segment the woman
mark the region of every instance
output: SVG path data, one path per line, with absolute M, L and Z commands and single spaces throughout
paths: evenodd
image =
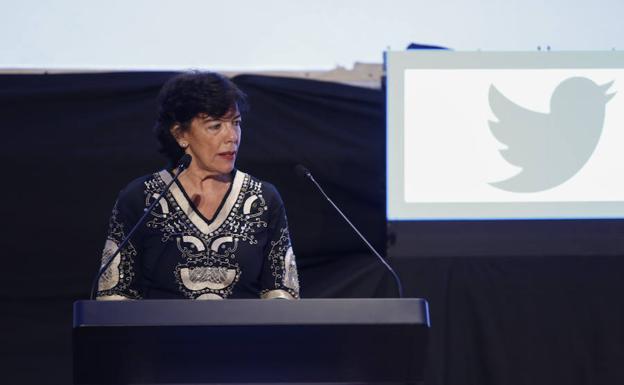
M 158 203 L 143 224 L 102 275 L 98 284 L 97 299 L 181 298 L 200 299 L 245 298 L 299 298 L 299 288 L 296 264 L 290 241 L 284 206 L 278 193 L 272 185 L 258 180 L 234 167 L 241 138 L 241 111 L 245 106 L 245 96 L 228 78 L 215 73 L 193 72 L 176 76 L 165 84 L 159 95 L 160 107 L 155 131 L 165 154 L 174 166 L 185 153 L 193 157 L 189 167 L 180 174 L 179 179 Z M 120 192 L 112 214 L 102 260 L 106 261 L 116 250 L 117 246 L 143 213 L 174 176 L 171 168 L 136 179 Z

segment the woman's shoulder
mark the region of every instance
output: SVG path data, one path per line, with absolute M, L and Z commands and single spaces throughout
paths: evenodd
M 164 170 L 160 171 L 138 177 L 129 182 L 120 192 L 120 196 L 126 196 L 130 197 L 135 196 L 143 196 L 148 193 L 149 190 L 154 189 L 158 189 L 158 185 L 159 186 L 163 184 L 163 174 L 167 174 L 168 172 Z
M 125 218 L 129 220 L 133 218 L 138 218 L 142 213 L 146 203 L 146 195 L 151 194 L 150 191 L 158 189 L 158 173 L 152 173 L 133 179 L 122 188 L 120 190 L 117 197 L 114 210 Z
M 284 204 L 282 198 L 275 185 L 272 183 L 243 172 L 239 170 L 236 177 L 242 177 L 247 180 L 245 191 L 243 191 L 243 196 L 247 196 L 252 199 L 257 199 L 253 196 L 261 196 L 263 204 L 266 204 L 267 208 L 267 213 L 277 213 L 283 210 Z
M 247 178 L 249 179 L 248 185 L 250 189 L 254 189 L 261 193 L 265 198 L 270 197 L 275 197 L 279 199 L 280 197 L 279 193 L 276 187 L 271 183 L 239 170 L 238 169 L 236 177 Z

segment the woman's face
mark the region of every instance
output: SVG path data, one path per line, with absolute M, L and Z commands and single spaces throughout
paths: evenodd
M 199 115 L 192 120 L 188 130 L 175 132 L 174 135 L 183 148 L 186 143 L 185 152 L 193 157 L 192 164 L 201 170 L 216 175 L 228 174 L 233 170 L 241 137 L 241 115 L 237 106 L 233 106 L 224 116 L 217 118 L 203 114 Z

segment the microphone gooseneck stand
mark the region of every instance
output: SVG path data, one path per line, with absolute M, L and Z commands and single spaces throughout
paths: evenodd
M 334 208 L 362 240 L 366 245 L 393 276 L 398 290 L 399 298 L 403 298 L 403 288 L 399 277 L 394 270 L 384 259 L 346 216 L 334 202 L 329 197 L 324 191 L 323 189 L 316 181 L 309 170 L 302 165 L 298 164 L 295 168 L 296 173 L 301 177 L 308 179 L 314 184 L 324 197 Z

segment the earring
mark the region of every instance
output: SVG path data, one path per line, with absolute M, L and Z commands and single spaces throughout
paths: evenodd
M 188 147 L 188 143 L 184 142 L 182 142 L 181 141 L 180 146 L 184 148 Z

